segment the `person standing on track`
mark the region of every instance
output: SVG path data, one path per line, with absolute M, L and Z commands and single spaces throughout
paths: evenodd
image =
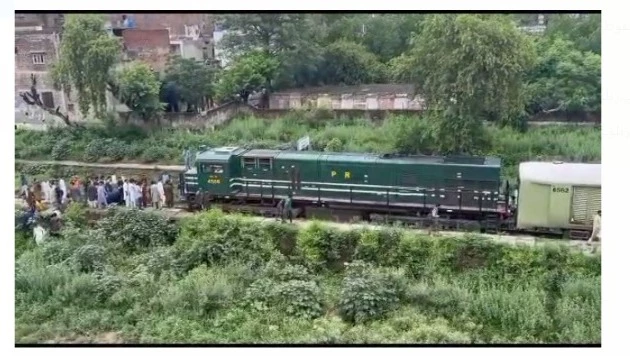
M 437 233 L 439 225 L 439 212 L 440 204 L 437 204 L 432 210 L 431 212 L 432 226 L 431 232 L 435 232 Z
M 284 209 L 285 199 L 280 199 L 276 207 L 277 209 L 277 215 L 275 220 L 277 221 L 281 219 L 283 223 L 284 221 Z
M 283 217 L 282 222 L 285 222 L 285 218 L 288 218 L 290 223 L 292 223 L 292 195 L 290 192 L 289 194 L 285 201 L 283 210 Z

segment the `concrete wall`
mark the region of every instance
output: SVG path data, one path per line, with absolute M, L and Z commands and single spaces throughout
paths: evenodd
M 277 110 L 300 109 L 312 109 L 317 108 L 337 110 L 402 110 L 421 111 L 425 105 L 423 99 L 419 96 L 414 95 L 413 86 L 409 85 L 394 85 L 372 85 L 319 88 L 272 93 L 270 97 L 270 109 Z

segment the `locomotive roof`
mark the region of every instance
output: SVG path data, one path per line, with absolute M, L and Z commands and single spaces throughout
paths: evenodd
M 535 183 L 552 184 L 581 185 L 586 186 L 601 186 L 601 164 L 574 163 L 552 162 L 524 162 L 519 165 L 519 177 L 522 182 L 526 181 Z

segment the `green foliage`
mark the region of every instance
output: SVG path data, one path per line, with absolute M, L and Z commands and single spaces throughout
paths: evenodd
M 99 223 L 96 229 L 77 224 L 62 230 L 62 237 L 20 250 L 16 260 L 16 342 L 86 338 L 98 342 L 100 333 L 118 329 L 118 337 L 129 342 L 178 342 L 227 343 L 234 342 L 401 343 L 436 342 L 459 343 L 554 342 L 599 343 L 601 338 L 601 255 L 590 256 L 551 244 L 533 247 L 505 244 L 471 236 L 460 238 L 433 238 L 402 230 L 339 231 L 315 225 L 299 231 L 285 224 L 253 221 L 212 211 L 181 222 L 180 235 L 175 244 L 151 243 L 137 249 L 112 234 L 114 228 L 131 219 L 109 217 L 109 230 Z M 148 217 L 146 222 L 130 223 L 140 231 L 125 230 L 138 241 L 147 241 L 149 233 L 162 235 L 166 222 L 154 222 Z M 342 268 L 343 262 L 361 257 L 374 263 L 356 261 Z
M 403 284 L 401 276 L 388 272 L 379 271 L 359 261 L 349 264 L 343 282 L 341 292 L 341 299 L 339 309 L 340 316 L 345 321 L 355 323 L 361 323 L 370 320 L 379 318 L 397 306 L 403 293 Z
M 434 116 L 435 137 L 444 150 L 454 152 L 469 152 L 477 147 L 474 139 L 480 136 L 481 120 L 489 114 L 500 122 L 506 123 L 511 119 L 519 115 L 524 109 L 523 92 L 523 80 L 525 72 L 530 68 L 534 59 L 534 51 L 530 40 L 515 27 L 514 23 L 505 18 L 498 16 L 493 17 L 473 14 L 455 15 L 433 15 L 424 22 L 420 33 L 415 40 L 413 49 L 408 53 L 409 59 L 397 61 L 395 65 L 406 65 L 407 75 L 403 75 L 418 84 L 429 108 Z M 394 71 L 402 75 L 405 71 L 398 68 Z
M 235 288 L 230 278 L 219 270 L 213 270 L 203 265 L 192 270 L 182 279 L 176 283 L 162 291 L 156 296 L 156 300 L 164 310 L 170 313 L 191 313 L 201 316 L 210 316 L 218 310 L 229 305 L 231 301 L 235 296 Z
M 363 46 L 352 42 L 342 41 L 337 41 L 325 47 L 323 51 L 322 60 L 318 72 L 322 78 L 323 84 L 334 85 L 354 85 L 366 83 L 380 83 L 385 80 L 386 70 L 385 66 L 379 62 L 377 57 L 369 51 Z
M 273 249 L 273 244 L 270 239 L 262 238 L 258 234 L 258 227 L 237 217 L 229 216 L 222 216 L 217 210 L 212 212 L 199 214 L 183 222 L 180 235 L 174 246 L 178 254 L 178 259 L 177 263 L 181 271 L 187 271 L 202 264 L 212 265 L 217 264 L 225 264 L 236 261 L 244 261 L 249 264 L 261 266 L 264 261 L 268 259 Z
M 324 149 L 324 151 L 329 152 L 341 152 L 342 150 L 343 144 L 340 139 L 335 137 L 329 141 Z
M 297 265 L 292 265 L 282 260 L 271 260 L 262 271 L 260 278 L 253 282 L 248 288 L 245 295 L 245 302 L 256 310 L 263 311 L 272 309 L 300 318 L 315 318 L 321 316 L 323 312 L 323 295 L 321 289 L 304 267 Z
M 155 118 L 157 114 L 163 110 L 163 104 L 159 101 L 160 87 L 160 83 L 157 76 L 147 64 L 139 62 L 133 62 L 124 67 L 117 73 L 118 97 L 136 114 L 145 121 Z
M 71 224 L 75 226 L 80 226 L 78 227 L 86 226 L 88 222 L 88 212 L 86 208 L 82 203 L 78 202 L 72 202 L 67 208 L 63 216 L 65 223 Z
M 531 96 L 529 107 L 532 112 L 559 110 L 573 112 L 579 111 L 596 112 L 601 111 L 601 56 L 592 52 L 583 52 L 577 49 L 576 44 L 560 37 L 540 39 L 537 43 L 538 56 L 534 67 L 529 76 L 529 82 L 527 89 Z
M 150 247 L 173 244 L 177 235 L 177 227 L 172 224 L 165 218 L 160 215 L 142 212 L 138 210 L 116 210 L 98 222 L 97 226 L 102 230 L 107 239 L 121 244 L 129 249 L 140 249 Z
M 106 262 L 106 251 L 104 247 L 99 245 L 92 244 L 90 245 L 85 245 L 78 248 L 74 253 L 72 257 L 77 268 L 81 272 L 91 272 L 99 270 L 103 268 Z
M 214 68 L 203 63 L 190 58 L 174 57 L 169 61 L 165 76 L 165 82 L 175 84 L 177 88 L 177 92 L 182 100 L 197 107 L 204 107 L 203 102 L 206 97 L 213 97 L 216 72 Z
M 329 228 L 313 222 L 309 227 L 300 231 L 297 238 L 297 248 L 307 263 L 317 268 L 321 268 L 326 267 L 336 269 L 341 269 L 344 262 L 350 261 L 355 247 L 359 238 L 358 231 L 340 231 Z
M 125 149 L 127 153 L 125 159 L 138 162 L 159 162 L 165 164 L 181 164 L 181 151 L 187 147 L 196 147 L 203 144 L 215 146 L 228 145 L 250 145 L 254 148 L 273 148 L 296 140 L 305 135 L 310 135 L 313 149 L 323 151 L 330 141 L 336 138 L 335 149 L 340 151 L 386 153 L 396 152 L 445 154 L 435 140 L 431 128 L 433 124 L 430 115 L 418 116 L 395 115 L 387 116 L 382 123 L 364 119 L 335 118 L 323 121 L 318 120 L 306 121 L 308 112 L 296 111 L 281 118 L 269 120 L 251 117 L 234 120 L 219 130 L 190 132 L 178 129 L 161 130 L 148 133 L 135 127 L 117 126 L 106 129 L 95 126 L 88 126 L 81 136 L 72 136 L 62 131 L 16 131 L 16 158 L 49 160 L 51 141 L 67 137 L 72 141 L 70 156 L 62 157 L 66 160 L 89 161 L 113 161 L 108 152 Z M 555 126 L 531 127 L 525 132 L 489 124 L 486 129 L 487 141 L 473 153 L 483 155 L 491 155 L 501 157 L 506 176 L 515 178 L 518 163 L 529 160 L 556 160 L 586 162 L 599 162 L 601 158 L 601 133 L 599 128 L 576 126 Z M 22 167 L 21 171 L 32 176 L 38 174 L 46 167 L 29 164 Z M 326 111 L 314 110 L 310 115 L 326 114 Z
M 273 79 L 276 74 L 279 64 L 278 60 L 262 52 L 251 52 L 247 54 L 234 59 L 229 68 L 222 72 L 219 81 L 217 91 L 218 96 L 225 99 L 230 99 L 242 91 L 252 92 L 268 85 Z
M 60 45 L 60 56 L 53 70 L 53 78 L 58 85 L 68 92 L 70 87 L 77 93 L 80 113 L 85 117 L 88 115 L 91 108 L 96 118 L 103 118 L 106 107 L 106 92 L 109 72 L 119 57 L 120 45 L 117 39 L 108 35 L 105 29 L 105 21 L 103 16 L 95 14 L 70 14 L 64 17 L 63 34 Z
M 400 242 L 403 236 L 403 232 L 396 229 L 387 229 L 369 230 L 367 229 L 361 232 L 360 239 L 356 248 L 355 259 L 364 261 L 378 265 L 387 266 L 393 266 L 398 264 L 398 250 Z
M 63 158 L 68 156 L 70 152 L 71 148 L 71 144 L 69 140 L 65 139 L 62 139 L 55 143 L 53 147 L 52 146 L 51 157 L 54 160 L 63 160 Z
M 577 17 L 573 14 L 553 14 L 550 17 L 547 29 L 545 35 L 554 38 L 562 38 L 575 43 L 580 51 L 587 52 L 592 52 L 601 55 L 601 14 L 579 14 Z

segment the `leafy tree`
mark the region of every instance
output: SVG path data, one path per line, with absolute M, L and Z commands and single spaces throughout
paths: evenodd
M 134 62 L 122 69 L 117 76 L 117 81 L 119 89 L 119 95 L 122 101 L 136 114 L 146 121 L 163 110 L 163 104 L 159 101 L 160 87 L 160 82 L 150 67 L 146 64 L 139 62 Z
M 537 43 L 538 54 L 535 66 L 529 75 L 530 79 L 527 87 L 531 97 L 529 107 L 530 112 L 551 111 L 601 111 L 601 56 L 589 51 L 585 52 L 579 51 L 575 43 L 559 38 L 542 38 Z
M 105 30 L 103 16 L 94 14 L 70 14 L 65 17 L 60 47 L 60 56 L 52 71 L 54 81 L 68 93 L 72 87 L 77 93 L 80 112 L 83 116 L 87 116 L 91 108 L 97 118 L 103 117 L 106 107 L 106 93 L 110 70 L 115 64 L 120 52 L 120 45 L 117 39 L 110 37 Z
M 176 85 L 179 97 L 188 104 L 189 108 L 194 107 L 205 107 L 207 98 L 213 99 L 214 94 L 215 68 L 204 64 L 193 59 L 175 57 L 170 61 L 166 71 L 165 81 Z
M 418 26 L 426 15 L 412 14 L 351 14 L 338 18 L 332 18 L 327 32 L 326 41 L 330 43 L 340 40 L 350 41 L 364 45 L 367 49 L 378 57 L 380 61 L 386 62 L 400 55 L 409 49 L 413 34 L 417 31 Z
M 245 103 L 252 91 L 261 89 L 271 82 L 276 74 L 279 66 L 278 60 L 260 51 L 253 51 L 235 59 L 226 70 L 221 73 L 217 91 L 219 96 L 224 99 L 228 99 L 238 94 Z
M 421 32 L 415 40 L 413 49 L 409 52 L 409 57 L 395 64 L 406 66 L 395 71 L 413 80 L 421 91 L 434 122 L 434 132 L 436 140 L 444 151 L 466 153 L 474 151 L 478 138 L 483 138 L 481 126 L 483 118 L 491 115 L 505 123 L 514 118 L 520 116 L 524 108 L 523 82 L 525 73 L 532 65 L 534 57 L 534 50 L 530 40 L 516 28 L 515 24 L 509 17 L 502 16 L 464 14 L 466 15 L 434 15 L 424 21 Z
M 241 55 L 250 51 L 259 50 L 268 55 L 277 55 L 283 52 L 307 45 L 308 43 L 301 38 L 305 24 L 305 14 L 296 14 L 266 13 L 264 14 L 241 14 L 225 15 L 220 18 L 223 27 L 227 32 L 220 42 L 220 46 L 224 48 L 230 53 L 232 57 Z
M 552 38 L 562 38 L 575 43 L 578 50 L 583 51 L 590 51 L 601 55 L 601 14 L 557 14 L 550 17 L 545 35 Z
M 376 83 L 385 81 L 386 72 L 386 68 L 373 53 L 369 52 L 366 47 L 356 43 L 345 41 L 338 41 L 329 45 L 324 49 L 322 61 L 319 66 L 318 74 L 321 78 L 321 82 L 325 84 L 340 84 L 353 85 L 365 83 Z
M 270 14 L 249 14 L 225 15 L 220 19 L 227 32 L 220 42 L 219 46 L 225 49 L 230 60 L 234 60 L 251 51 L 259 51 L 267 56 L 276 58 L 279 63 L 276 81 L 272 87 L 295 87 L 318 84 L 317 66 L 321 57 L 321 46 L 322 34 L 318 27 L 320 16 L 301 14 Z M 270 90 L 273 84 L 268 82 L 266 86 Z

